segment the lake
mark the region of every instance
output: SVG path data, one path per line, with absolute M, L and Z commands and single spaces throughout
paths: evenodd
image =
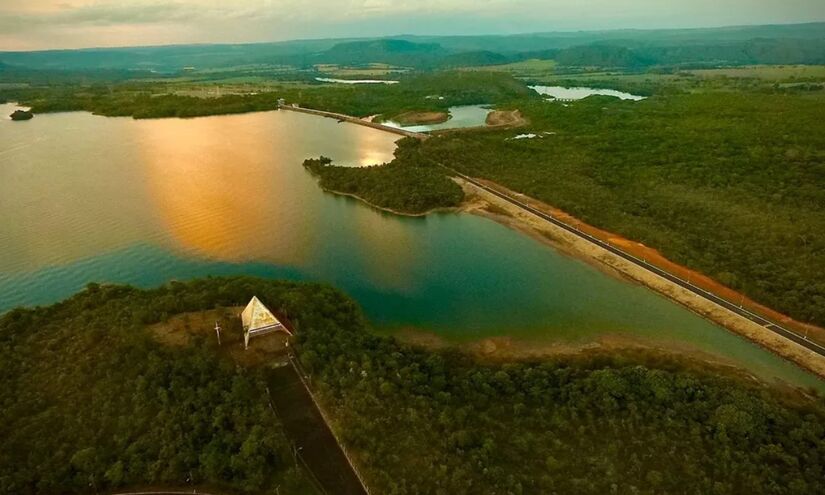
M 640 101 L 645 99 L 645 97 L 615 90 L 584 87 L 573 87 L 569 88 L 558 86 L 544 86 L 538 85 L 529 87 L 541 95 L 550 96 L 555 99 L 570 100 L 577 100 L 596 95 L 606 96 L 610 96 L 626 100 Z
M 316 77 L 315 80 L 321 82 L 337 84 L 385 84 L 390 85 L 399 83 L 399 81 L 395 80 L 362 79 L 361 80 L 349 79 L 325 78 L 320 77 Z
M 392 127 L 401 128 L 414 132 L 425 132 L 438 130 L 464 128 L 485 126 L 487 117 L 491 110 L 487 105 L 467 105 L 465 106 L 455 106 L 449 108 L 450 117 L 446 122 L 435 124 L 403 126 L 395 121 L 386 121 L 382 124 Z
M 702 351 L 735 363 L 764 378 L 779 378 L 791 383 L 821 387 L 822 382 L 785 361 L 644 288 L 606 275 L 587 263 L 570 258 L 530 238 L 487 219 L 467 214 L 440 213 L 423 218 L 407 218 L 379 212 L 353 199 L 323 193 L 302 166 L 304 158 L 326 155 L 345 165 L 362 166 L 390 161 L 397 136 L 370 128 L 300 113 L 272 112 L 187 119 L 140 120 L 100 117 L 85 113 L 38 115 L 29 122 L 0 121 L 0 312 L 19 305 L 47 304 L 67 297 L 91 281 L 126 283 L 148 288 L 172 279 L 238 274 L 332 283 L 358 300 L 373 323 L 384 333 L 414 327 L 458 341 L 505 335 L 518 339 L 584 344 L 606 336 L 625 337 L 663 347 Z M 0 105 L 1 115 L 11 114 L 12 105 Z

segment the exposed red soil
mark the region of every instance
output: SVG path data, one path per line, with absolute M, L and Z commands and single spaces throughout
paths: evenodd
M 620 248 L 626 252 L 681 278 L 700 288 L 722 297 L 766 318 L 777 322 L 802 334 L 807 334 L 810 339 L 825 344 L 825 329 L 817 326 L 800 322 L 784 314 L 763 305 L 703 274 L 667 259 L 657 250 L 609 231 L 587 224 L 565 212 L 533 198 L 517 193 L 489 180 L 476 179 L 486 185 L 507 194 L 517 196 L 524 202 L 586 233 Z

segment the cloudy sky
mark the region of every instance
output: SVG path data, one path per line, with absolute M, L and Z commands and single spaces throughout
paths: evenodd
M 18 50 L 187 43 L 278 41 L 287 39 L 408 34 L 471 34 L 626 28 L 693 27 L 751 24 L 825 21 L 825 0 L 427 0 L 187 0 L 169 1 L 147 0 L 0 0 L 0 50 Z

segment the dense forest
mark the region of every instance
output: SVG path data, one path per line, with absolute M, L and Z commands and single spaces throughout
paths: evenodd
M 104 83 L 96 82 L 85 85 L 72 82 L 38 85 L 7 89 L 0 88 L 0 98 L 17 102 L 32 107 L 33 113 L 44 113 L 81 110 L 107 116 L 131 116 L 139 118 L 190 117 L 270 110 L 277 108 L 277 99 L 283 98 L 290 103 L 297 103 L 304 107 L 331 111 L 362 117 L 379 114 L 389 117 L 412 111 L 444 111 L 452 106 L 503 102 L 515 98 L 537 97 L 525 84 L 505 74 L 493 72 L 445 71 L 409 74 L 402 77 L 399 85 L 356 85 L 307 83 L 279 85 L 260 92 L 253 86 L 242 94 L 227 94 L 217 97 L 204 98 L 175 93 L 181 87 L 165 81 L 133 81 L 125 83 Z
M 825 490 L 825 403 L 792 406 L 769 392 L 707 374 L 693 374 L 666 366 L 658 369 L 619 359 L 534 362 L 484 365 L 455 353 L 437 354 L 420 351 L 361 332 L 308 329 L 302 358 L 315 372 L 344 438 L 367 467 L 367 477 L 376 492 L 390 494 L 516 494 L 551 493 L 602 494 L 608 493 L 731 494 L 809 494 Z
M 465 71 L 440 71 L 434 72 L 413 73 L 399 78 L 400 83 L 395 85 L 349 85 L 317 86 L 311 89 L 286 87 L 278 91 L 289 101 L 299 102 L 304 107 L 328 110 L 361 117 L 380 114 L 390 117 L 410 111 L 443 111 L 452 106 L 465 105 L 499 103 L 515 98 L 528 98 L 535 95 L 524 83 L 502 73 Z
M 825 239 L 825 193 L 819 185 L 825 183 L 825 135 L 820 118 L 825 112 L 825 98 L 818 96 L 727 91 L 655 97 L 641 102 L 624 102 L 609 98 L 592 98 L 573 104 L 517 105 L 531 122 L 530 130 L 545 137 L 529 140 L 507 141 L 508 132 L 455 133 L 426 141 L 420 150 L 426 157 L 441 161 L 469 175 L 485 177 L 560 208 L 593 225 L 611 230 L 661 250 L 667 257 L 701 271 L 763 303 L 805 322 L 825 324 Z
M 319 178 L 320 186 L 325 190 L 337 193 L 353 195 L 375 206 L 406 214 L 423 214 L 435 208 L 456 207 L 462 202 L 464 195 L 462 189 L 445 174 L 442 168 L 417 153 L 420 141 L 413 138 L 405 138 L 399 142 L 395 154 L 397 160 L 389 164 L 357 168 L 353 167 L 335 166 L 329 158 L 307 159 L 303 164 L 311 173 Z
M 291 478 L 293 485 L 281 485 L 281 493 L 301 493 L 299 474 L 288 470 L 284 462 L 284 439 L 264 404 L 258 371 L 236 369 L 217 358 L 207 342 L 199 342 L 188 348 L 163 349 L 149 338 L 144 326 L 181 312 L 240 305 L 255 293 L 269 306 L 287 312 L 298 328 L 300 354 L 348 447 L 360 461 L 374 494 L 621 493 L 811 494 L 825 491 L 825 403 L 708 372 L 688 372 L 666 361 L 644 364 L 621 357 L 486 364 L 454 352 L 430 353 L 370 333 L 359 308 L 341 293 L 326 287 L 239 277 L 174 283 L 147 292 L 125 287 L 93 286 L 65 302 L 44 308 L 13 310 L 0 319 L 1 393 L 0 493 L 79 493 L 165 481 L 211 483 L 241 491 L 272 492 L 270 476 Z
M 275 108 L 279 97 L 309 107 L 360 116 L 373 115 L 395 116 L 408 111 L 443 111 L 452 105 L 490 103 L 509 109 L 518 108 L 532 124 L 522 131 L 538 133 L 542 139 L 507 141 L 514 131 L 455 132 L 429 140 L 420 147 L 401 150 L 400 157 L 386 167 L 347 169 L 307 161 L 325 189 L 354 194 L 378 206 L 415 214 L 441 206 L 456 206 L 461 191 L 431 165 L 442 162 L 470 175 L 485 177 L 563 209 L 585 221 L 656 248 L 668 256 L 803 322 L 825 325 L 825 286 L 819 274 L 825 272 L 825 223 L 821 185 L 825 180 L 821 116 L 825 111 L 825 99 L 815 77 L 777 79 L 706 77 L 689 72 L 661 72 L 610 78 L 608 74 L 552 76 L 566 84 L 595 84 L 639 91 L 653 97 L 641 102 L 623 102 L 607 98 L 592 98 L 569 105 L 548 103 L 509 74 L 492 71 L 453 71 L 407 74 L 398 85 L 345 85 L 293 84 L 262 93 L 205 98 L 168 94 L 173 87 L 160 82 L 144 83 L 41 86 L 3 90 L 0 98 L 20 101 L 37 111 L 87 110 L 106 115 L 132 115 L 138 118 L 234 113 Z
M 260 493 L 281 485 L 281 493 L 315 493 L 302 472 L 295 469 L 288 441 L 267 403 L 264 379 L 259 371 L 241 369 L 218 356 L 213 342 L 200 342 L 188 348 L 166 348 L 151 339 L 144 325 L 189 308 L 203 308 L 206 302 L 193 286 L 174 284 L 146 293 L 129 288 L 90 285 L 87 290 L 62 303 L 45 308 L 11 310 L 0 319 L 0 494 L 96 493 L 119 487 L 159 486 L 208 486 L 232 492 Z M 289 292 L 284 301 L 308 290 L 285 284 L 269 283 L 270 291 Z M 221 284 L 213 283 L 210 290 L 221 291 Z
M 729 27 L 698 29 L 589 31 L 476 36 L 396 36 L 388 38 L 298 40 L 275 43 L 192 45 L 54 50 L 31 52 L 0 52 L 0 63 L 22 68 L 72 70 L 107 69 L 152 71 L 156 74 L 176 73 L 185 67 L 210 70 L 232 67 L 290 66 L 303 69 L 318 64 L 351 64 L 384 63 L 422 69 L 505 63 L 535 58 L 538 54 L 551 59 L 557 53 L 566 66 L 625 67 L 695 63 L 722 64 L 762 64 L 825 63 L 825 22 L 804 24 Z
M 587 223 L 610 230 L 658 249 L 673 260 L 700 271 L 754 299 L 807 323 L 825 324 L 825 237 L 825 195 L 819 185 L 825 183 L 825 140 L 820 117 L 825 111 L 825 98 L 815 93 L 760 90 L 752 92 L 720 90 L 691 93 L 679 91 L 636 103 L 605 97 L 593 97 L 571 104 L 513 100 L 505 106 L 520 109 L 530 122 L 529 129 L 450 133 L 437 136 L 401 154 L 385 168 L 351 169 L 333 177 L 344 192 L 372 190 L 373 203 L 403 205 L 405 199 L 386 196 L 381 191 L 420 196 L 424 193 L 412 184 L 393 184 L 393 177 L 414 178 L 421 164 L 443 163 L 471 176 L 487 178 L 569 212 Z M 516 132 L 533 132 L 541 137 L 534 139 L 508 140 Z M 427 184 L 441 184 L 437 168 L 426 176 Z M 449 199 L 440 206 L 452 206 L 452 196 L 433 195 L 432 200 Z
M 79 92 L 47 90 L 23 92 L 23 97 L 18 99 L 21 104 L 31 107 L 33 113 L 49 113 L 71 111 L 88 111 L 98 115 L 111 116 L 130 116 L 138 119 L 179 117 L 183 118 L 213 115 L 244 113 L 258 111 L 273 110 L 277 108 L 277 97 L 271 94 L 253 95 L 226 95 L 215 98 L 206 98 L 169 94 L 154 95 L 151 91 L 137 90 L 124 90 L 112 92 L 104 88 Z
M 725 43 L 701 42 L 654 45 L 636 43 L 627 40 L 596 43 L 568 48 L 560 51 L 554 58 L 561 66 L 580 67 L 635 68 L 657 66 L 676 66 L 692 64 L 706 64 L 711 66 L 728 65 L 773 64 L 825 64 L 825 40 L 795 39 L 753 39 L 751 40 Z

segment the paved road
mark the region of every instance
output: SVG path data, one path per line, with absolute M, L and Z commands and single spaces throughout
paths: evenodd
M 367 491 L 325 420 L 322 414 L 301 378 L 297 369 L 292 364 L 270 371 L 268 379 L 270 398 L 279 418 L 284 426 L 289 439 L 293 444 L 293 454 L 296 462 L 301 461 L 314 476 L 323 493 L 330 495 L 367 495 Z
M 329 118 L 333 118 L 342 122 L 348 122 L 396 134 L 407 137 L 412 137 L 420 140 L 424 140 L 430 137 L 428 134 L 410 131 L 402 128 L 398 128 L 389 126 L 374 122 L 368 121 L 355 117 L 343 114 L 325 111 L 299 107 L 287 106 L 280 107 L 280 109 L 285 110 L 316 115 Z
M 753 322 L 804 347 L 821 356 L 825 357 L 825 346 L 819 344 L 808 339 L 804 336 L 737 305 L 701 288 L 697 287 L 686 281 L 647 262 L 621 250 L 603 241 L 557 219 L 507 194 L 503 193 L 449 167 L 441 165 L 455 175 L 480 188 L 549 222 L 612 253 L 688 290 Z

